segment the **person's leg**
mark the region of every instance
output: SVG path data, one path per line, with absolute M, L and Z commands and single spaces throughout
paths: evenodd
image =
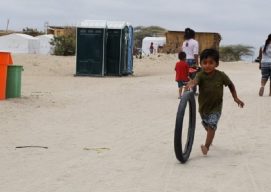
M 269 71 L 270 70 L 266 67 L 262 67 L 261 69 L 262 77 L 261 82 L 261 86 L 259 90 L 259 96 L 263 96 L 264 90 L 264 88 L 268 79 Z
M 179 91 L 178 95 L 179 95 L 178 99 L 181 99 L 182 93 L 182 89 L 183 85 L 182 81 L 177 81 L 178 87 L 178 93 Z
M 215 129 L 211 128 L 207 128 L 207 134 L 206 138 L 205 145 L 201 145 L 201 149 L 203 154 L 206 155 L 207 155 L 207 154 L 209 150 L 209 148 L 213 141 L 215 134 Z
M 207 134 L 205 143 L 205 147 L 209 150 L 209 148 L 213 141 L 215 134 L 215 130 L 212 128 L 207 128 Z
M 263 96 L 264 90 L 264 88 L 266 84 L 267 80 L 266 79 L 262 79 L 261 82 L 261 86 L 259 90 L 259 96 Z
M 216 112 L 209 115 L 201 115 L 202 120 L 202 124 L 204 127 L 207 133 L 205 143 L 204 145 L 201 145 L 201 149 L 203 154 L 206 156 L 209 150 L 210 144 L 211 146 L 215 135 L 215 133 L 219 119 L 220 119 L 221 114 L 220 112 Z

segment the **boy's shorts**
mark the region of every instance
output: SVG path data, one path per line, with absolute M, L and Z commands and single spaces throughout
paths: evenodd
M 182 87 L 186 85 L 188 81 L 177 81 L 178 85 L 178 88 Z
M 215 130 L 217 129 L 217 125 L 220 118 L 221 114 L 220 112 L 214 112 L 216 113 L 212 113 L 208 115 L 205 115 L 201 114 L 202 121 L 202 125 L 203 125 L 205 129 L 210 128 L 211 128 Z

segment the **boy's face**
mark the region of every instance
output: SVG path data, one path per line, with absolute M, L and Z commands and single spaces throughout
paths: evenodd
M 206 72 L 208 74 L 212 73 L 218 65 L 214 59 L 210 57 L 206 57 L 208 58 L 202 60 L 200 64 L 204 72 Z

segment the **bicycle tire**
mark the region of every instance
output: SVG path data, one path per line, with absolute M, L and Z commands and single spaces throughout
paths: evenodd
M 188 91 L 183 94 L 183 95 L 180 101 L 176 117 L 175 129 L 174 140 L 174 146 L 176 158 L 182 163 L 185 163 L 189 158 L 192 149 L 194 138 L 195 129 L 196 121 L 196 108 L 195 97 L 193 91 Z M 187 102 L 189 106 L 189 122 L 187 135 L 187 139 L 186 141 L 184 151 L 182 147 L 183 145 L 182 141 L 183 127 L 183 119 L 185 114 L 185 110 L 187 106 Z

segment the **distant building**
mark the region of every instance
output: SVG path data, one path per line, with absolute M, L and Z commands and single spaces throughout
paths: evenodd
M 47 29 L 47 34 L 51 34 L 57 37 L 59 36 L 63 36 L 68 35 L 72 32 L 70 31 L 74 31 L 75 32 L 76 27 L 72 26 L 48 26 Z
M 55 36 L 63 36 L 65 33 L 65 27 L 57 26 L 48 26 L 47 30 L 47 34 L 51 34 Z
M 195 34 L 195 38 L 199 43 L 199 49 L 200 53 L 203 49 L 210 48 L 219 49 L 219 45 L 221 40 L 221 36 L 219 33 L 205 32 L 196 32 Z M 182 31 L 169 31 L 165 34 L 166 38 L 166 43 L 164 47 L 163 48 L 163 52 L 168 53 L 177 53 L 179 52 L 181 47 L 184 40 L 184 32 Z

